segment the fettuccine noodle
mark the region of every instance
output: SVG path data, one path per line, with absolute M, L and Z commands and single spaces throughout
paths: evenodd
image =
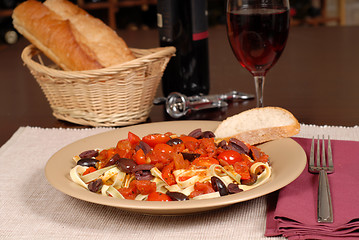
M 219 197 L 225 195 L 249 190 L 265 183 L 271 177 L 271 168 L 268 161 L 268 156 L 257 148 L 244 143 L 240 144 L 243 149 L 233 147 L 233 143 L 221 141 L 213 137 L 198 139 L 186 135 L 164 134 L 160 136 L 167 141 L 160 142 L 158 135 L 147 135 L 153 138 L 157 137 L 157 143 L 150 142 L 146 137 L 140 138 L 131 133 L 128 139 L 120 140 L 115 148 L 101 150 L 92 150 L 74 157 L 75 162 L 83 165 L 77 165 L 71 169 L 70 176 L 73 182 L 90 191 L 115 198 L 124 199 L 132 199 L 142 201 L 152 199 L 155 192 L 157 197 L 165 195 L 172 196 L 168 193 L 175 193 L 183 198 L 196 200 Z M 180 200 L 170 197 L 166 200 Z M 193 158 L 189 160 L 184 157 Z

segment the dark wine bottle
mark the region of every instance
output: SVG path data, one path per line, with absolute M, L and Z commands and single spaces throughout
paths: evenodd
M 176 56 L 172 57 L 169 62 L 162 78 L 162 89 L 165 96 L 172 92 L 179 92 L 188 96 L 199 94 L 209 94 L 209 78 L 208 55 L 208 28 L 207 5 L 207 0 L 158 0 L 157 7 L 157 18 L 159 33 L 161 47 L 170 46 L 176 47 Z

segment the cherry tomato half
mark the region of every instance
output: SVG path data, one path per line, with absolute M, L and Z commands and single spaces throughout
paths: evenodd
M 183 142 L 186 149 L 187 149 L 191 152 L 193 152 L 198 148 L 199 144 L 199 140 L 193 137 L 183 135 L 183 136 L 180 137 L 180 138 Z
M 118 142 L 115 151 L 116 149 L 116 153 L 117 153 L 123 158 L 131 158 L 134 152 L 134 150 L 132 148 L 130 141 L 127 139 L 123 139 Z
M 191 193 L 189 197 L 192 198 L 200 195 L 209 193 L 214 192 L 214 190 L 209 182 L 202 183 L 200 182 L 196 182 L 194 186 L 194 191 L 192 192 Z
M 184 143 L 187 142 L 192 142 L 196 143 L 200 141 L 199 140 L 195 138 L 190 136 L 183 135 L 179 137 Z
M 125 199 L 129 199 L 134 200 L 138 193 L 138 191 L 136 187 L 137 186 L 133 184 L 131 185 L 130 183 L 130 187 L 126 188 L 122 188 L 118 189 L 118 190 Z
M 143 150 L 141 149 L 139 149 L 133 156 L 133 158 L 138 165 L 142 164 L 146 164 L 147 163 L 146 161 L 146 157 Z
M 210 157 L 201 157 L 197 158 L 191 163 L 196 166 L 200 166 L 209 168 L 211 165 L 215 164 L 219 164 L 219 161 L 217 159 Z
M 234 166 L 234 170 L 239 174 L 241 175 L 241 179 L 243 180 L 247 180 L 250 179 L 251 175 L 250 177 L 250 169 L 246 163 L 244 162 L 237 162 L 232 166 Z
M 141 141 L 140 137 L 139 137 L 135 134 L 129 131 L 128 134 L 128 139 L 132 145 L 136 145 L 137 144 Z
M 218 159 L 221 159 L 227 162 L 228 164 L 232 165 L 237 162 L 242 161 L 242 158 L 241 154 L 236 151 L 232 150 L 226 150 L 218 155 Z
M 147 195 L 151 193 L 156 191 L 156 183 L 148 180 L 136 180 L 136 186 L 140 194 L 145 195 Z
M 163 193 L 157 192 L 153 192 L 148 195 L 147 201 L 172 201 L 172 199 L 167 195 Z
M 151 147 L 153 148 L 155 145 L 161 143 L 165 143 L 171 139 L 168 135 L 164 134 L 151 134 L 142 138 L 142 141 L 146 143 Z
M 161 162 L 165 164 L 169 163 L 172 159 L 172 154 L 173 150 L 172 147 L 166 144 L 161 143 L 154 146 L 153 153 L 155 159 L 151 159 L 154 163 L 159 162 Z
M 165 166 L 162 171 L 162 176 L 166 183 L 171 186 L 172 185 L 176 184 L 176 181 L 174 175 L 172 173 L 175 167 L 175 163 L 173 162 L 171 162 L 171 163 Z

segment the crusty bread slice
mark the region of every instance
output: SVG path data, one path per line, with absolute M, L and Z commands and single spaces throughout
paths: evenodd
M 277 139 L 290 137 L 299 133 L 300 129 L 300 125 L 297 119 L 288 111 L 279 107 L 265 107 L 261 108 L 254 108 L 230 117 L 221 122 L 215 131 L 216 138 L 229 138 L 233 137 L 253 145 Z

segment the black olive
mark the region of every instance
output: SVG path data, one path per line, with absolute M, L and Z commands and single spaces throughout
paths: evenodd
M 237 151 L 241 151 L 241 153 L 245 153 L 247 154 L 249 153 L 249 149 L 245 143 L 235 138 L 230 138 L 229 143 L 231 145 L 235 148 L 239 150 Z
M 185 195 L 185 194 L 178 192 L 172 192 L 168 191 L 166 194 L 174 201 L 182 201 L 189 200 L 188 196 Z
M 194 160 L 199 157 L 200 157 L 200 154 L 194 153 L 181 152 L 182 155 L 185 160 L 193 161 Z
M 120 170 L 127 173 L 131 173 L 133 170 L 137 165 L 135 161 L 131 159 L 127 158 L 119 158 L 115 163 Z
M 168 140 L 166 144 L 172 146 L 177 145 L 183 143 L 183 141 L 181 139 L 177 138 L 172 138 L 174 139 L 170 139 L 169 142 Z
M 203 134 L 202 130 L 200 129 L 202 128 L 198 128 L 194 130 L 189 133 L 188 136 L 193 137 L 197 139 L 198 139 L 202 138 Z
M 145 154 L 146 154 L 151 151 L 151 147 L 146 143 L 142 141 L 141 140 L 138 144 L 137 146 L 136 144 L 135 150 L 138 151 L 140 149 L 142 149 Z
M 137 165 L 133 170 L 133 172 L 146 170 L 150 170 L 155 166 L 151 164 L 139 164 L 141 165 Z
M 232 194 L 242 192 L 243 190 L 239 188 L 238 184 L 232 183 L 230 183 L 227 188 L 228 188 L 229 195 L 230 194 Z
M 241 154 L 243 154 L 246 152 L 241 147 L 231 142 L 229 142 L 225 149 L 226 150 L 233 150 Z
M 85 151 L 80 154 L 79 155 L 80 158 L 88 158 L 97 157 L 99 153 L 98 152 L 97 150 L 89 150 Z
M 82 158 L 84 159 L 79 159 L 81 160 L 77 161 L 77 165 L 79 165 L 87 167 L 95 167 L 96 169 L 96 166 L 99 161 L 95 159 L 91 158 Z
M 154 177 L 149 170 L 140 170 L 135 172 L 135 176 L 136 180 L 152 180 Z
M 223 140 L 217 144 L 217 147 L 220 148 L 224 148 L 227 144 L 228 143 L 224 140 Z
M 219 192 L 220 196 L 224 196 L 229 194 L 228 190 L 226 186 L 223 182 L 222 180 L 215 176 L 212 176 L 211 179 L 211 183 L 214 190 Z
M 105 166 L 105 167 L 110 166 L 116 164 L 116 163 L 120 158 L 121 157 L 117 154 L 115 154 L 115 156 L 114 154 L 110 160 L 109 160 Z
M 88 184 L 88 189 L 92 192 L 97 192 L 101 189 L 103 184 L 102 183 L 102 179 L 98 179 L 94 181 L 93 181 Z
M 215 136 L 215 134 L 211 131 L 206 131 L 204 132 L 203 133 L 202 138 L 214 138 Z
M 251 148 L 250 153 L 250 157 L 255 160 L 258 160 L 261 156 L 261 155 L 260 151 L 256 148 Z
M 250 174 L 250 179 L 242 180 L 241 179 L 241 184 L 246 185 L 253 185 L 257 180 L 257 174 L 253 173 Z

